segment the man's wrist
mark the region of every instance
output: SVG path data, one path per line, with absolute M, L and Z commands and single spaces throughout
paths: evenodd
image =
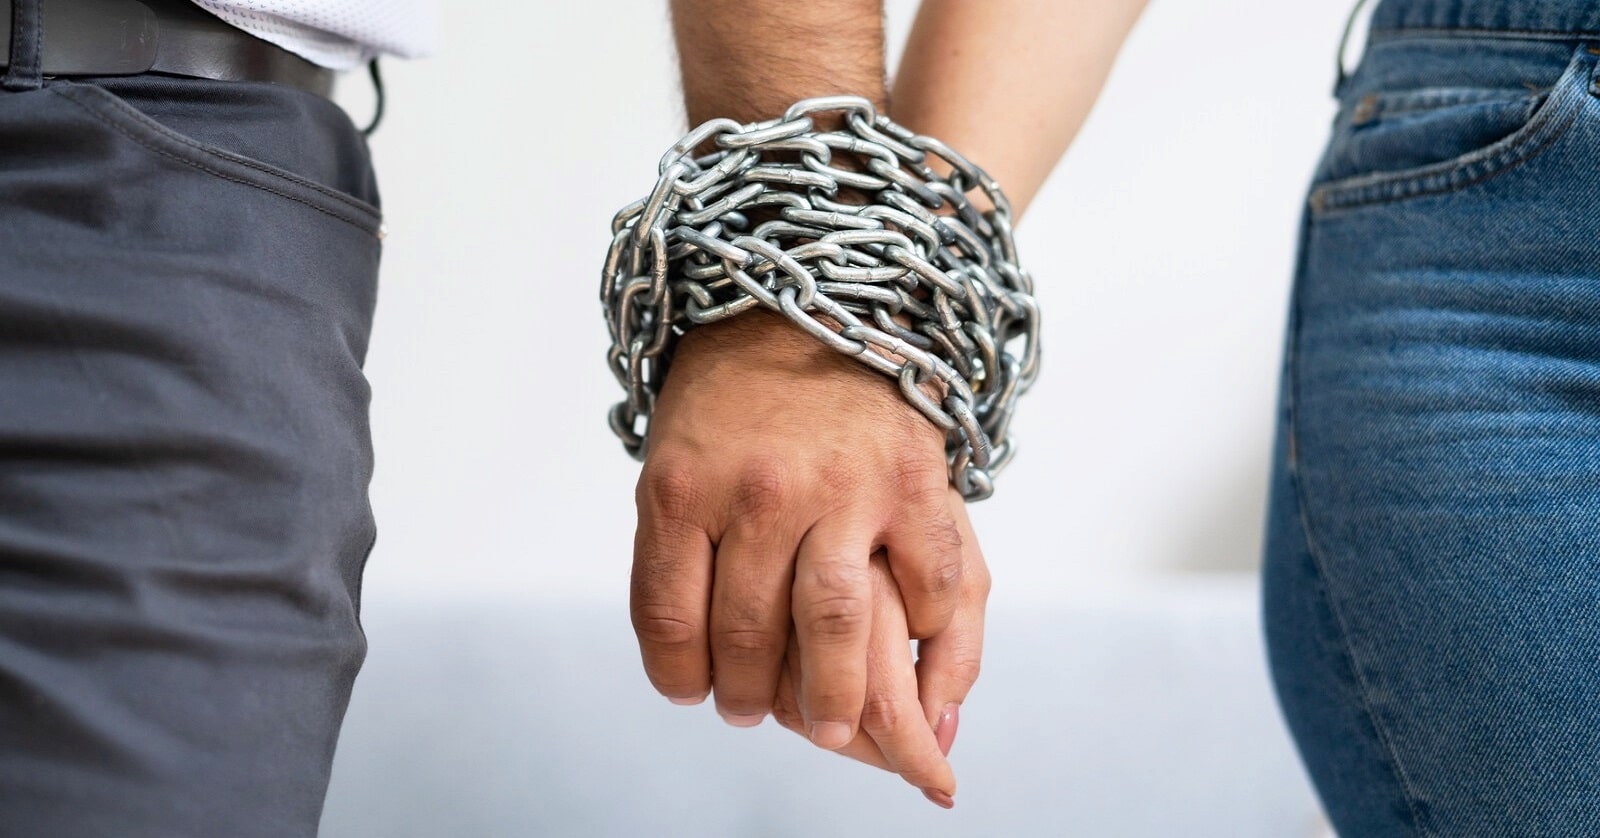
M 881 110 L 887 107 L 882 0 L 808 0 L 791 3 L 750 3 L 743 0 L 672 0 L 672 25 L 678 49 L 688 124 L 697 125 L 719 116 L 749 123 L 781 116 L 791 103 L 805 98 L 846 93 L 863 96 Z M 822 114 L 819 120 L 837 120 L 836 115 Z M 818 121 L 819 128 L 843 127 Z
M 679 342 L 677 353 L 681 358 L 686 350 L 691 354 L 726 356 L 757 350 L 762 357 L 763 365 L 785 375 L 824 374 L 859 381 L 868 386 L 898 395 L 896 384 L 818 341 L 782 315 L 757 308 L 736 317 L 696 327 L 686 332 Z M 942 402 L 949 390 L 943 382 L 930 378 L 918 386 L 934 402 Z M 903 357 L 881 346 L 868 343 L 864 351 L 876 353 L 899 365 L 906 361 Z M 824 314 L 816 313 L 813 317 L 831 328 L 841 329 L 843 324 Z M 891 316 L 901 326 L 912 327 L 913 320 L 903 312 Z M 901 405 L 905 403 L 896 395 L 893 401 Z

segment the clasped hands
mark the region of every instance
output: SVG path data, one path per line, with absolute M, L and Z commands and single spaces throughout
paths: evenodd
M 629 609 L 648 678 L 657 690 L 678 704 L 697 704 L 710 694 L 720 715 L 735 726 L 754 726 L 770 712 L 779 724 L 830 750 L 899 774 L 940 806 L 951 807 L 956 782 L 947 758 L 959 721 L 958 708 L 978 676 L 989 575 L 960 494 L 948 484 L 943 433 L 903 399 L 893 381 L 805 335 L 776 315 L 759 310 L 690 330 L 681 338 L 653 414 L 647 454 L 636 492 L 638 515 Z

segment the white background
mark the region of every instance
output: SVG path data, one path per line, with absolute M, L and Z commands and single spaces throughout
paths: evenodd
M 660 152 L 685 130 L 664 2 L 496 3 L 454 0 L 445 8 L 443 53 L 430 60 L 386 63 L 390 112 L 373 141 L 388 222 L 377 324 L 369 360 L 378 466 L 372 489 L 381 534 L 367 569 L 366 602 L 457 594 L 609 600 L 624 596 L 631 550 L 633 462 L 605 425 L 606 410 L 622 394 L 602 362 L 607 343 L 596 289 L 612 213 L 650 188 Z M 1131 584 L 1157 573 L 1250 569 L 1257 565 L 1280 340 L 1300 202 L 1330 116 L 1335 49 L 1349 0 L 1154 0 L 1134 33 L 1095 113 L 1017 232 L 1020 252 L 1036 277 L 1046 318 L 1043 373 L 1013 426 L 1022 448 L 991 500 L 972 507 L 979 537 L 996 572 L 995 601 Z M 355 73 L 341 91 L 357 122 L 365 121 L 371 93 Z M 889 3 L 894 56 L 917 4 Z

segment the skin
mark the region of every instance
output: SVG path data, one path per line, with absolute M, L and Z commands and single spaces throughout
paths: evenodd
M 733 329 L 685 334 L 657 406 L 639 499 L 641 569 L 635 572 L 636 603 L 653 603 L 642 615 L 669 616 L 680 643 L 648 673 L 668 697 L 698 698 L 713 686 L 720 713 L 770 712 L 791 639 L 804 673 L 796 685 L 809 736 L 817 719 L 851 719 L 848 734 L 824 747 L 847 745 L 865 726 L 910 783 L 953 795 L 955 778 L 920 713 L 880 713 L 882 692 L 869 694 L 869 641 L 875 612 L 868 559 L 881 546 L 890 558 L 909 543 L 920 557 L 940 550 L 964 566 L 955 594 L 981 602 L 987 592 L 987 574 L 962 508 L 946 482 L 942 435 L 902 399 L 893 382 L 788 327 L 774 315 L 750 313 Z M 679 591 L 688 583 L 697 589 L 685 599 L 710 607 L 663 612 L 653 594 Z M 909 655 L 907 614 L 902 605 L 897 629 L 901 651 Z M 804 440 L 804 444 L 775 456 L 773 441 Z M 695 386 L 710 381 L 740 382 L 737 389 Z M 900 698 L 917 703 L 916 682 Z M 952 647 L 975 652 L 981 642 Z M 978 590 L 966 583 L 970 570 Z
M 638 513 L 630 605 L 647 677 L 675 703 L 693 704 L 714 693 L 716 709 L 731 725 L 758 725 L 767 712 L 814 744 L 900 774 L 941 807 L 952 805 L 956 779 L 946 757 L 959 719 L 951 717 L 978 678 L 990 576 L 961 496 L 948 485 L 942 433 L 904 400 L 893 381 L 822 345 L 774 313 L 756 311 L 688 331 L 680 343 L 656 407 L 636 497 Z M 894 120 L 940 139 L 984 166 L 1004 185 L 1019 216 L 1082 123 L 1142 2 L 1128 0 L 928 0 L 921 8 L 894 86 Z M 721 115 L 748 122 L 777 116 L 797 98 L 846 92 L 865 96 L 887 112 L 881 0 L 812 0 L 802 3 L 672 0 L 672 16 L 690 125 Z M 918 640 L 914 665 L 907 640 Z
M 861 733 L 835 752 L 905 777 L 912 783 L 921 765 L 936 763 L 939 756 L 948 757 L 958 729 L 960 701 L 977 677 L 981 648 L 984 605 L 989 587 L 988 574 L 980 556 L 972 568 L 973 583 L 965 589 L 969 600 L 958 609 L 956 620 L 970 620 L 970 627 L 960 627 L 948 636 L 962 638 L 969 646 L 937 652 L 921 641 L 914 665 L 908 645 L 903 602 L 882 553 L 870 556 L 869 567 L 873 593 L 873 615 L 867 662 L 869 670 L 868 691 Z M 797 687 L 804 675 L 792 634 L 772 714 L 781 726 L 806 736 Z M 918 698 L 936 694 L 946 700 L 930 721 Z M 953 797 L 924 785 L 924 796 L 941 807 L 953 808 Z M 926 740 L 916 728 L 924 720 L 934 733 L 938 756 L 927 749 Z M 971 544 L 977 543 L 968 523 L 961 534 Z M 954 684 L 945 691 L 936 689 L 940 680 Z M 960 502 L 959 494 L 951 490 L 954 502 Z
M 1119 50 L 1146 4 L 1141 0 L 923 0 L 909 37 L 893 87 L 891 118 L 917 132 L 938 138 L 981 166 L 1002 185 L 1013 208 L 1013 221 L 1020 218 L 1083 124 L 1103 86 Z

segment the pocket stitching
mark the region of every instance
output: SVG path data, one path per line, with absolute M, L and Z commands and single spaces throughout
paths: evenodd
M 1486 89 L 1479 90 L 1436 88 L 1431 88 L 1425 91 L 1418 91 L 1407 94 L 1372 94 L 1376 97 L 1374 119 L 1389 116 L 1407 116 L 1430 113 L 1447 108 L 1526 106 L 1531 102 L 1542 104 L 1549 91 L 1538 93 L 1521 91 L 1522 95 L 1508 99 L 1504 95 L 1513 91 Z
M 357 227 L 370 234 L 375 234 L 381 215 L 376 209 L 358 200 L 321 185 L 237 156 L 204 146 L 156 122 L 137 110 L 113 98 L 94 104 L 82 100 L 80 90 L 93 85 L 50 85 L 47 89 L 63 97 L 115 131 L 139 145 L 159 155 L 225 180 L 258 189 L 301 204 Z M 367 222 L 352 218 L 300 196 L 275 189 L 269 185 L 229 174 L 163 148 L 147 138 L 138 136 L 127 126 L 98 109 L 99 104 L 109 104 L 125 111 L 124 115 L 137 120 L 141 126 L 155 131 L 164 138 L 223 161 L 249 168 L 265 176 L 286 181 L 293 185 L 313 190 L 319 195 L 338 201 L 370 218 Z M 100 95 L 111 96 L 102 90 Z
M 1350 210 L 1459 191 L 1509 172 L 1537 156 L 1565 134 L 1579 114 L 1588 85 L 1586 79 L 1592 68 L 1585 47 L 1580 46 L 1576 55 L 1531 118 L 1511 134 L 1485 147 L 1445 161 L 1399 170 L 1361 174 L 1317 185 L 1312 190 L 1308 203 L 1310 211 L 1319 216 L 1343 210 Z M 1583 90 L 1570 90 L 1580 82 Z
M 375 207 L 354 197 L 316 182 L 283 170 L 222 149 L 207 145 L 172 129 L 119 99 L 114 95 L 94 85 L 78 85 L 70 88 L 54 88 L 59 92 L 76 94 L 84 87 L 93 88 L 93 95 L 103 95 L 106 104 L 113 106 L 130 118 L 137 120 L 141 125 L 162 135 L 206 155 L 247 167 L 273 178 L 285 180 L 346 204 L 352 208 L 375 217 L 381 216 L 381 212 Z

